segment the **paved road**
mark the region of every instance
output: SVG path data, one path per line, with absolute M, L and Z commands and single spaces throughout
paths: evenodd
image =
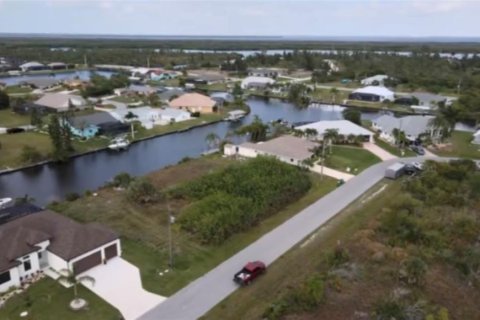
M 263 260 L 268 266 L 286 252 L 340 212 L 383 178 L 386 167 L 397 160 L 389 160 L 370 167 L 337 189 L 325 196 L 255 242 L 198 279 L 194 281 L 139 318 L 143 320 L 192 320 L 200 317 L 237 289 L 232 280 L 233 274 L 239 270 L 246 262 L 254 260 Z M 415 157 L 416 158 L 403 158 L 402 161 L 417 161 L 428 158 Z

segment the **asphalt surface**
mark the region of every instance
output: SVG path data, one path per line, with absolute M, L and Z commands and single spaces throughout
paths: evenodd
M 384 177 L 385 169 L 391 164 L 400 160 L 404 162 L 424 160 L 428 158 L 416 157 L 390 160 L 372 166 L 327 195 L 323 197 L 253 243 L 201 277 L 191 283 L 140 317 L 141 320 L 191 320 L 199 318 L 238 288 L 232 280 L 234 274 L 240 270 L 248 261 L 260 260 L 269 265 L 290 249 L 344 209 L 351 203 L 376 184 Z

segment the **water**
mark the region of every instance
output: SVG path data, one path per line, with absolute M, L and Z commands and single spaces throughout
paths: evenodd
M 68 71 L 60 73 L 54 73 L 50 75 L 48 74 L 43 74 L 25 75 L 8 77 L 0 78 L 0 82 L 4 83 L 8 86 L 12 86 L 17 85 L 22 82 L 27 81 L 34 79 L 43 79 L 47 78 L 50 79 L 67 80 L 78 79 L 86 81 L 90 80 L 93 73 L 104 76 L 108 78 L 114 73 L 110 72 L 98 71 L 94 72 L 87 70 L 82 70 L 80 71 Z
M 148 173 L 176 163 L 185 157 L 197 157 L 207 150 L 205 138 L 208 133 L 215 132 L 221 139 L 230 131 L 234 130 L 243 124 L 251 122 L 256 114 L 264 121 L 283 119 L 292 122 L 328 120 L 342 119 L 341 112 L 344 108 L 336 106 L 313 107 L 301 109 L 289 103 L 273 99 L 268 102 L 264 100 L 251 98 L 247 102 L 253 111 L 240 123 L 234 123 L 222 122 L 198 128 L 185 132 L 162 136 L 134 144 L 125 152 L 117 152 L 104 151 L 75 158 L 65 164 L 49 164 L 12 173 L 0 175 L 0 197 L 18 197 L 27 194 L 35 198 L 38 205 L 44 205 L 52 201 L 61 199 L 67 194 L 73 192 L 82 193 L 86 190 L 94 190 L 103 185 L 119 173 L 126 172 L 135 176 L 144 175 Z M 363 118 L 372 119 L 378 113 L 364 113 Z M 236 137 L 235 143 L 243 141 L 245 137 Z

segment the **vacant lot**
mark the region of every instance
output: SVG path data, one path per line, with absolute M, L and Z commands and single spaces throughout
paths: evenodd
M 20 115 L 13 112 L 9 109 L 4 109 L 6 110 L 0 110 L 0 127 L 4 127 L 9 128 L 30 124 L 30 116 L 26 115 Z
M 13 168 L 18 167 L 24 164 L 21 160 L 21 154 L 24 146 L 29 146 L 38 150 L 44 158 L 48 157 L 52 150 L 50 139 L 48 135 L 32 132 L 22 132 L 24 133 L 10 134 L 4 134 L 0 135 L 0 142 L 1 146 L 0 151 L 0 169 Z
M 450 143 L 440 148 L 431 150 L 437 154 L 442 156 L 453 157 L 459 157 L 480 159 L 480 145 L 476 145 L 471 143 L 472 138 L 472 133 L 470 132 L 455 131 L 450 139 Z
M 345 146 L 332 146 L 332 153 L 328 154 L 325 162 L 325 166 L 342 171 L 357 174 L 374 164 L 375 164 L 381 161 L 377 156 L 368 151 L 364 149 L 359 147 Z M 348 172 L 347 168 L 351 169 Z
M 165 276 L 159 276 L 160 271 L 168 268 L 168 218 L 167 209 L 169 205 L 172 213 L 177 215 L 188 202 L 181 199 L 172 200 L 168 203 L 164 200 L 149 206 L 137 205 L 126 199 L 125 191 L 115 190 L 111 188 L 106 188 L 99 191 L 97 196 L 87 196 L 73 202 L 66 202 L 53 206 L 54 209 L 78 220 L 87 222 L 95 221 L 109 225 L 120 233 L 122 237 L 124 250 L 124 257 L 136 265 L 141 269 L 144 286 L 148 290 L 164 295 L 170 295 L 200 276 L 281 223 L 286 220 L 330 191 L 335 187 L 335 181 L 331 179 L 325 179 L 321 181 L 319 175 L 311 174 L 312 187 L 309 192 L 298 201 L 285 207 L 281 210 L 263 220 L 255 226 L 243 232 L 235 234 L 219 245 L 201 245 L 196 238 L 181 230 L 177 224 L 173 224 L 174 269 Z M 164 190 L 208 173 L 220 170 L 231 164 L 233 160 L 222 158 L 218 156 L 210 156 L 190 161 L 158 171 L 147 177 L 158 190 Z
M 84 298 L 88 303 L 88 308 L 84 310 L 76 312 L 69 309 L 69 304 L 73 297 L 73 288 L 65 288 L 48 277 L 34 284 L 25 292 L 10 299 L 4 307 L 0 309 L 0 319 L 5 320 L 15 320 L 19 319 L 34 320 L 58 320 L 62 319 L 81 320 L 116 320 L 120 319 L 120 313 L 112 306 L 101 299 L 89 290 L 80 285 L 78 288 L 79 297 Z M 27 317 L 20 317 L 20 313 L 25 311 L 29 312 Z

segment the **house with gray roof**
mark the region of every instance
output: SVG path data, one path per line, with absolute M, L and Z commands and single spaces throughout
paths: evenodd
M 302 165 L 304 161 L 310 158 L 314 155 L 313 149 L 318 146 L 318 144 L 307 139 L 295 137 L 290 135 L 286 135 L 263 142 L 253 143 L 249 142 L 243 143 L 237 146 L 236 145 L 228 144 L 224 146 L 224 154 L 230 156 L 239 156 L 249 158 L 254 158 L 260 155 L 267 156 L 272 156 L 283 162 L 295 165 Z
M 431 123 L 435 116 L 423 116 L 419 115 L 399 117 L 399 118 L 389 115 L 382 115 L 372 121 L 372 128 L 380 134 L 380 138 L 394 144 L 396 141 L 394 133 L 395 130 L 403 131 L 407 139 L 413 142 L 418 139 L 423 135 L 428 135 L 433 138 L 441 136 L 441 129 L 433 127 Z
M 34 102 L 34 104 L 42 107 L 51 109 L 53 111 L 60 112 L 64 112 L 73 109 L 84 109 L 87 104 L 86 100 L 81 96 L 62 93 L 46 93 L 46 94 Z
M 77 275 L 103 263 L 121 254 L 120 237 L 112 230 L 97 223 L 82 224 L 52 211 L 43 210 L 19 215 L 0 225 L 0 293 L 8 290 L 12 287 L 19 287 L 25 282 L 34 277 L 40 272 L 44 272 L 48 275 L 54 275 L 66 269 Z
M 234 100 L 234 98 L 232 94 L 227 92 L 215 92 L 209 95 L 214 100 L 220 105 L 224 105 L 226 103 L 232 103 Z
M 175 88 L 171 89 L 168 89 L 164 91 L 159 94 L 160 101 L 167 103 L 175 98 L 179 97 L 185 93 L 185 92 L 183 89 L 179 88 Z
M 38 70 L 42 70 L 46 68 L 44 64 L 35 61 L 31 61 L 23 64 L 19 66 L 22 72 L 25 72 Z
M 127 132 L 130 128 L 128 124 L 125 124 L 118 120 L 114 117 L 108 112 L 96 112 L 91 114 L 87 115 L 73 117 L 67 120 L 72 134 L 80 138 L 89 139 L 97 135 L 110 135 L 112 136 Z

